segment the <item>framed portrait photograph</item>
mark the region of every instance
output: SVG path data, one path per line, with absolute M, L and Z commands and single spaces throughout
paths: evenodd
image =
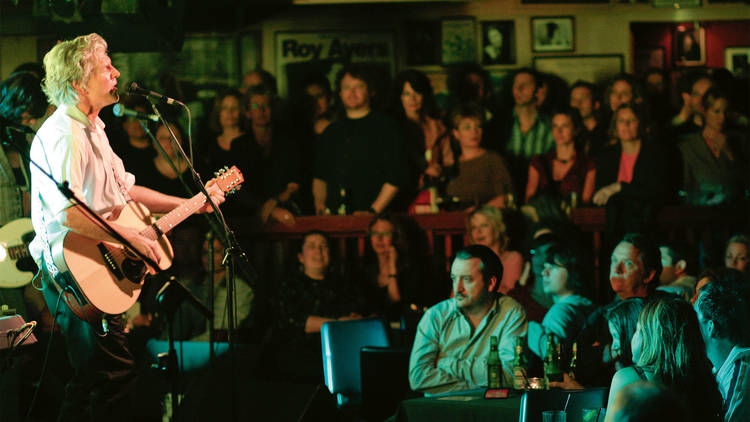
M 673 48 L 675 65 L 680 66 L 699 66 L 705 64 L 705 28 L 686 27 L 682 25 L 677 25 L 674 38 L 675 43 Z
M 475 21 L 473 17 L 459 17 L 455 18 L 446 18 L 441 21 L 441 29 L 442 65 L 448 65 L 470 63 L 475 62 L 476 44 L 475 25 Z
M 532 52 L 559 52 L 563 51 L 568 52 L 575 50 L 575 39 L 574 18 L 571 16 L 563 16 L 559 17 L 535 17 L 531 19 L 532 43 Z
M 746 47 L 729 47 L 724 49 L 725 61 L 725 68 L 731 72 L 736 76 L 745 76 L 750 75 L 750 46 Z
M 514 21 L 486 21 L 481 23 L 482 47 L 481 58 L 482 56 L 482 64 L 487 65 L 500 64 L 498 65 L 511 64 L 515 64 L 516 60 L 515 55 L 515 30 Z

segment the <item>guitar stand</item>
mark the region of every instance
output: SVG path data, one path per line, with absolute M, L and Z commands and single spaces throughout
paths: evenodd
M 175 348 L 174 329 L 175 315 L 182 302 L 187 301 L 193 306 L 205 317 L 209 320 L 213 320 L 213 312 L 205 306 L 180 283 L 171 275 L 168 281 L 161 287 L 156 296 L 156 302 L 160 310 L 165 313 L 167 317 L 168 351 L 166 354 L 159 354 L 157 368 L 163 372 L 165 372 L 170 383 L 171 399 L 171 420 L 175 421 L 178 415 L 179 405 L 179 384 L 180 369 Z

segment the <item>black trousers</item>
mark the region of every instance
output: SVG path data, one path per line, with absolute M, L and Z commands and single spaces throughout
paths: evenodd
M 132 421 L 136 406 L 134 402 L 135 378 L 135 366 L 133 356 L 127 346 L 124 330 L 124 321 L 121 315 L 105 315 L 108 328 L 105 335 L 100 327 L 95 327 L 77 317 L 64 302 L 51 279 L 51 275 L 44 269 L 39 271 L 37 277 L 41 277 L 45 301 L 51 313 L 56 315 L 56 321 L 63 333 L 69 361 L 75 373 L 67 384 L 58 419 L 59 422 L 76 421 Z M 53 349 L 52 353 L 61 353 Z

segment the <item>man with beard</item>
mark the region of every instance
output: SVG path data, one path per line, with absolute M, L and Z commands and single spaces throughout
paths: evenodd
M 487 362 L 491 336 L 497 336 L 499 340 L 498 349 L 503 368 L 502 385 L 506 387 L 512 386 L 512 365 L 514 357 L 514 346 L 518 337 L 525 335 L 527 326 L 525 311 L 514 299 L 497 292 L 503 270 L 501 261 L 490 248 L 480 245 L 471 245 L 457 252 L 451 268 L 454 297 L 443 301 L 427 310 L 418 326 L 409 364 L 409 380 L 412 389 L 431 394 L 480 388 L 487 385 Z

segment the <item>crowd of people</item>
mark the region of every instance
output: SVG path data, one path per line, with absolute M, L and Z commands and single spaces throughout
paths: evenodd
M 114 90 L 119 75 L 106 54 L 106 43 L 95 37 L 86 40 L 97 59 L 68 82 L 50 59 L 45 68 L 20 69 L 0 85 L 0 116 L 7 121 L 37 129 L 50 114 L 44 134 L 54 140 L 52 128 L 82 127 L 98 146 L 82 157 L 69 153 L 70 144 L 56 143 L 62 154 L 38 159 L 56 159 L 93 202 L 101 195 L 122 206 L 118 188 L 157 205 L 153 211 L 167 212 L 194 188 L 188 163 L 177 150 L 195 148 L 195 166 L 203 176 L 223 166 L 238 166 L 247 185 L 221 208 L 229 218 L 253 229 L 266 224 L 294 225 L 296 216 L 352 213 L 371 216 L 364 254 L 339 263 L 327 232 L 306 232 L 295 252 L 265 242 L 252 251 L 283 263 L 282 270 L 239 271 L 235 278 L 235 318 L 259 347 L 258 377 L 305 383 L 322 381 L 320 330 L 325 322 L 379 316 L 400 324 L 404 346 L 412 347 L 408 378 L 414 391 L 438 393 L 482 387 L 487 383 L 486 364 L 491 336 L 498 336 L 504 386 L 511 387 L 517 338 L 528 352 L 530 373 L 540 369 L 551 333 L 567 357 L 575 343 L 580 364 L 553 387 L 610 386 L 610 415 L 634 410 L 627 398 L 652 390 L 696 420 L 749 420 L 750 316 L 748 312 L 748 238 L 740 233 L 729 238 L 723 251 L 708 250 L 704 241 L 688 244 L 658 239 L 651 223 L 660 206 L 677 202 L 700 206 L 736 204 L 747 199 L 750 154 L 747 109 L 733 108 L 738 81 L 721 69 L 685 72 L 678 85 L 681 103 L 671 111 L 665 76 L 653 70 L 640 78 L 618 74 L 604 88 L 582 80 L 568 87 L 556 77 L 522 67 L 507 77 L 507 89 L 494 93 L 487 72 L 478 66 L 464 67 L 451 76 L 449 98 L 437 98 L 425 73 L 408 69 L 396 75 L 389 90 L 380 90 L 371 68 L 357 64 L 344 65 L 332 86 L 323 75 L 308 75 L 292 88 L 288 99 L 279 98 L 273 76 L 261 69 L 246 76 L 239 90 L 228 88 L 219 92 L 193 146 L 188 144 L 190 135 L 165 107 L 171 125 L 141 124 L 134 116 L 119 120 L 98 114 L 119 99 Z M 186 231 L 175 230 L 176 271 L 200 300 L 214 299 L 214 329 L 227 329 L 222 239 L 203 240 L 206 226 L 197 219 Z M 592 256 L 567 220 L 563 209 L 583 205 L 606 206 L 611 255 L 609 278 L 613 302 L 601 305 L 592 296 Z M 438 207 L 466 211 L 466 245 L 447 265 L 428 253 L 424 234 L 404 215 Z M 62 320 L 54 293 L 44 302 L 37 288 L 0 289 L 0 298 L 50 330 L 53 315 L 59 318 L 71 352 L 76 350 L 78 336 L 119 354 L 124 343 L 102 345 L 86 336 L 67 310 Z M 0 149 L 0 224 L 29 215 L 29 194 L 40 190 L 30 186 L 28 164 L 7 146 Z M 111 318 L 134 345 L 149 336 L 159 336 L 154 281 L 147 283 L 140 307 L 127 323 Z M 185 305 L 175 334 L 182 340 L 206 340 L 209 331 L 204 318 Z M 48 185 L 47 197 L 33 196 L 38 232 L 48 226 L 39 212 L 73 213 Z M 123 95 L 120 101 L 126 108 L 149 114 L 151 106 L 141 98 Z M 107 164 L 79 168 L 98 182 L 87 186 L 71 159 Z M 70 363 L 87 383 L 93 376 L 75 359 Z M 131 383 L 132 358 L 126 348 L 128 370 L 122 385 Z M 40 239 L 36 239 L 36 263 L 45 263 Z M 66 397 L 69 415 L 80 411 L 71 407 L 82 399 Z M 719 268 L 709 258 L 723 252 L 724 265 Z M 46 290 L 54 283 L 43 277 Z

